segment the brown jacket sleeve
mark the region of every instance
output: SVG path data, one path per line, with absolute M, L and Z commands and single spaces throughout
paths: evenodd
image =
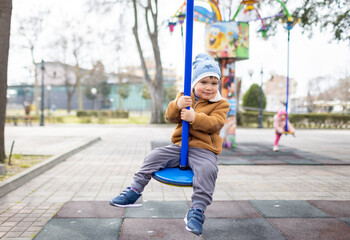
M 177 105 L 177 100 L 184 94 L 181 92 L 179 92 L 174 100 L 169 103 L 166 112 L 165 116 L 167 121 L 177 124 L 178 123 L 181 121 L 181 110 Z
M 207 133 L 215 133 L 221 130 L 225 123 L 227 112 L 228 114 L 229 108 L 229 103 L 225 100 L 221 100 L 221 103 L 208 115 L 204 113 L 201 113 L 195 112 L 195 118 L 193 122 L 191 124 L 193 129 L 201 131 Z

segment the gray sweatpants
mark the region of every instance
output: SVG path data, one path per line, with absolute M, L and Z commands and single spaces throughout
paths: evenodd
M 204 212 L 207 206 L 211 204 L 218 171 L 217 160 L 217 155 L 208 150 L 193 147 L 189 147 L 188 152 L 188 164 L 194 173 L 193 184 L 192 207 L 201 208 Z M 156 148 L 149 153 L 144 160 L 143 164 L 139 170 L 135 175 L 132 182 L 131 187 L 136 188 L 139 192 L 143 191 L 145 187 L 151 179 L 153 173 L 161 169 L 168 167 L 177 167 L 180 163 L 181 148 L 177 145 L 173 144 L 167 146 Z

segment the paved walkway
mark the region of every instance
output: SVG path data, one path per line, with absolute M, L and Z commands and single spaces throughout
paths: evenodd
M 0 198 L 0 238 L 32 239 L 43 227 L 62 207 L 66 203 L 74 201 L 94 202 L 107 201 L 129 185 L 133 174 L 137 170 L 146 154 L 151 150 L 151 141 L 167 141 L 171 135 L 174 126 L 122 125 L 105 126 L 91 125 L 62 125 L 60 126 L 32 127 L 19 127 L 7 126 L 6 131 L 6 148 L 15 139 L 15 152 L 26 149 L 25 153 L 34 153 L 57 154 L 56 144 L 62 149 L 88 137 L 102 137 L 101 141 L 78 153 L 14 191 Z M 253 165 L 243 165 L 229 166 L 219 165 L 220 170 L 214 197 L 214 202 L 220 201 L 273 200 L 350 200 L 350 166 L 325 166 L 275 165 L 271 166 Z M 350 131 L 342 130 L 299 130 L 295 139 L 289 136 L 282 138 L 281 144 L 293 148 L 350 162 Z M 164 185 L 152 180 L 145 190 L 143 197 L 144 201 L 189 201 L 192 192 L 191 188 L 180 188 Z M 273 143 L 273 133 L 271 129 L 239 129 L 237 133 L 238 137 L 238 143 L 251 142 Z M 150 239 L 165 239 L 160 234 Z M 27 137 L 27 141 L 22 140 Z

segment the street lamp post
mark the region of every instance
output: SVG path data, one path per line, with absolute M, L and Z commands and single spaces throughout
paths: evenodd
M 260 93 L 260 104 L 259 115 L 258 119 L 259 123 L 258 128 L 263 128 L 263 93 L 262 89 L 263 85 L 263 68 L 262 67 L 260 73 L 261 75 Z
M 95 88 L 91 88 L 91 92 L 94 97 L 93 100 L 93 108 L 95 111 L 96 107 L 96 99 L 97 89 Z
M 249 77 L 250 76 L 251 83 L 252 81 L 252 77 L 254 73 L 254 70 L 253 69 L 249 69 L 248 72 Z
M 41 111 L 40 126 L 44 126 L 44 99 L 45 101 L 44 96 L 44 75 L 45 69 L 44 60 L 42 60 L 41 63 L 42 78 L 41 89 Z

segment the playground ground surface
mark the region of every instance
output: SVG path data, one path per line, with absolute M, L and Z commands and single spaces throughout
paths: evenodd
M 5 131 L 7 152 L 15 139 L 14 153 L 56 156 L 76 148 L 99 137 L 102 139 L 73 154 L 60 163 L 0 198 L 0 238 L 8 239 L 182 239 L 350 239 L 350 130 L 298 130 L 296 139 L 290 136 L 283 136 L 281 140 L 281 152 L 272 153 L 272 143 L 274 138 L 273 129 L 237 129 L 237 150 L 219 157 L 219 171 L 213 204 L 207 209 L 203 235 L 198 237 L 186 231 L 183 219 L 190 205 L 192 189 L 175 187 L 164 185 L 152 180 L 143 193 L 144 207 L 135 209 L 122 209 L 109 206 L 108 201 L 129 185 L 133 175 L 140 165 L 143 159 L 155 143 L 167 143 L 174 127 L 170 125 L 69 125 L 65 124 L 41 127 L 7 126 Z M 236 162 L 229 162 L 236 158 Z

